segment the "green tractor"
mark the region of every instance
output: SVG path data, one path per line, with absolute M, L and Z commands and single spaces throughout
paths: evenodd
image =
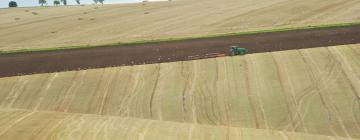
M 232 56 L 241 55 L 245 55 L 247 53 L 247 49 L 245 48 L 241 48 L 237 46 L 231 46 L 230 49 L 230 55 Z

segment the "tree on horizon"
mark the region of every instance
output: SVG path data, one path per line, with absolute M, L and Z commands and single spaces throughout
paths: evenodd
M 95 4 L 101 3 L 102 5 L 105 0 L 92 0 L 96 3 Z
M 54 0 L 53 4 L 56 6 L 60 5 L 60 1 L 56 0 Z
M 18 7 L 17 2 L 15 1 L 10 1 L 9 3 L 9 7 Z
M 80 3 L 81 5 L 80 0 L 76 0 L 76 3 L 80 5 Z
M 42 6 L 45 6 L 43 5 L 48 3 L 47 2 L 46 0 L 39 0 L 39 4 Z
M 61 1 L 66 7 L 67 3 L 67 0 L 61 0 Z

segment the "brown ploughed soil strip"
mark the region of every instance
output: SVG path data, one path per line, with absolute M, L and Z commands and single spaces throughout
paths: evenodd
M 246 35 L 241 35 L 195 39 L 154 43 L 123 45 L 115 45 L 101 46 L 92 48 L 72 49 L 55 51 L 29 52 L 0 55 L 0 77 L 4 77 L 40 73 L 47 73 L 83 69 L 108 67 L 113 66 L 134 65 L 191 60 L 225 56 L 229 54 L 229 45 L 236 45 L 248 49 L 250 53 L 255 53 L 287 50 L 309 48 L 360 43 L 360 25 L 353 25 L 355 26 L 326 28 L 318 29 L 310 29 L 291 31 L 276 32 L 270 33 L 262 33 Z

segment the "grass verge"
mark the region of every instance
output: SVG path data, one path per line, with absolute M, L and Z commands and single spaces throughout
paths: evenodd
M 290 31 L 304 30 L 315 29 L 323 29 L 327 28 L 344 27 L 352 26 L 356 25 L 360 25 L 360 22 L 353 22 L 351 23 L 344 23 L 332 24 L 316 25 L 312 25 L 297 27 L 293 27 L 279 28 L 263 30 L 252 31 L 242 32 L 236 32 L 217 34 L 209 35 L 193 36 L 189 37 L 171 38 L 160 39 L 150 40 L 143 40 L 131 42 L 119 43 L 104 45 L 93 45 L 71 46 L 60 47 L 44 48 L 32 48 L 20 49 L 8 51 L 4 51 L 0 50 L 0 55 L 8 54 L 25 53 L 34 52 L 55 51 L 63 50 L 78 49 L 93 48 L 97 47 L 116 46 L 133 45 L 151 43 L 161 43 L 173 41 L 180 41 L 196 39 L 202 39 L 220 37 L 247 35 L 265 33 L 279 32 Z

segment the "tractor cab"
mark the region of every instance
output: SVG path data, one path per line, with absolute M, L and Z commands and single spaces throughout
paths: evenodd
M 247 53 L 247 49 L 245 48 L 241 48 L 237 46 L 230 46 L 230 55 L 232 56 L 241 55 L 245 55 Z

